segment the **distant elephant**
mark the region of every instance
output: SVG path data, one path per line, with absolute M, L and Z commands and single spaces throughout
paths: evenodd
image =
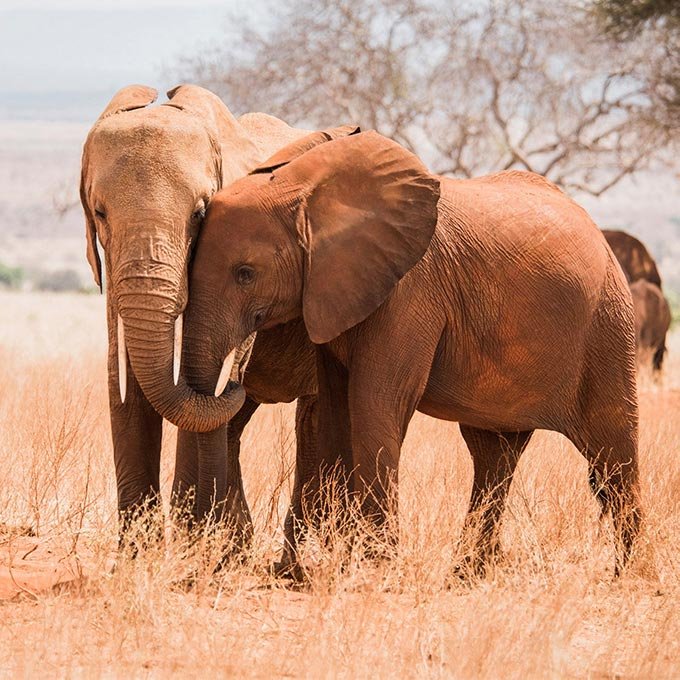
M 182 341 L 188 270 L 197 236 L 210 198 L 217 190 L 240 177 L 281 148 L 308 134 L 266 114 L 247 114 L 236 120 L 218 97 L 198 86 L 182 85 L 168 92 L 169 102 L 151 108 L 158 92 L 150 87 L 134 85 L 118 91 L 93 126 L 84 145 L 80 194 L 86 218 L 87 254 L 97 284 L 101 286 L 102 272 L 97 237 L 103 249 L 106 268 L 109 341 L 109 396 L 119 508 L 124 531 L 135 510 L 158 503 L 162 412 L 183 429 L 186 418 L 176 398 L 178 393 L 203 420 L 204 429 L 214 429 L 239 411 L 244 399 L 243 389 L 235 383 L 216 401 L 189 389 L 180 370 L 180 357 L 192 351 Z M 221 427 L 202 438 L 180 429 L 172 500 L 180 504 L 196 488 L 195 516 L 204 516 L 214 501 L 215 487 L 234 479 L 239 480 L 229 491 L 242 523 L 250 521 L 240 479 L 237 438 L 233 439 L 227 471 L 226 452 L 227 428 Z M 250 399 L 245 411 L 255 410 Z M 235 356 L 236 372 L 242 357 Z M 329 135 L 346 133 L 344 127 Z M 228 490 L 219 487 L 218 492 L 224 496 Z
M 661 280 L 655 260 L 641 241 L 626 232 L 618 230 L 601 230 L 620 264 L 629 283 L 642 279 L 654 284 L 662 289 Z
M 620 264 L 629 283 L 634 302 L 638 362 L 641 366 L 645 358 L 649 356 L 651 349 L 653 370 L 657 372 L 661 370 L 665 350 L 665 337 L 670 324 L 670 309 L 661 289 L 661 281 L 656 262 L 642 242 L 624 231 L 612 230 L 603 230 L 606 239 Z
M 320 144 L 284 165 L 272 165 L 213 196 L 192 269 L 187 325 L 195 340 L 186 373 L 204 389 L 217 383 L 223 359 L 250 334 L 301 320 L 315 348 L 318 389 L 318 463 L 343 461 L 366 516 L 385 532 L 385 506 L 395 488 L 401 445 L 414 410 L 459 423 L 474 462 L 474 481 L 466 532 L 481 513 L 475 563 L 481 570 L 498 546 L 498 524 L 517 463 L 535 428 L 562 432 L 581 450 L 589 463 L 591 487 L 604 510 L 611 509 L 617 537 L 617 571 L 626 563 L 640 524 L 633 308 L 628 287 L 606 242 L 585 211 L 544 178 L 515 170 L 468 181 L 434 177 L 409 151 L 371 131 Z
M 660 371 L 666 350 L 665 339 L 671 323 L 671 314 L 669 304 L 658 286 L 643 279 L 639 279 L 630 285 L 635 313 L 636 344 L 637 348 L 638 362 L 642 364 L 646 362 L 651 354 L 652 360 L 652 366 L 655 371 Z

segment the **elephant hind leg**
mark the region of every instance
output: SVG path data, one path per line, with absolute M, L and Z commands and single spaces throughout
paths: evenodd
M 474 477 L 470 503 L 463 530 L 463 540 L 472 540 L 472 566 L 477 573 L 483 573 L 490 562 L 499 551 L 499 521 L 505 506 L 512 478 L 520 457 L 533 434 L 533 430 L 518 432 L 494 432 L 480 429 L 461 424 L 460 429 L 473 459 Z
M 640 504 L 638 458 L 638 415 L 635 358 L 635 346 L 632 315 L 614 314 L 615 307 L 610 304 L 597 313 L 588 332 L 584 369 L 574 406 L 571 423 L 563 432 L 583 454 L 588 463 L 590 485 L 602 509 L 602 514 L 611 513 L 615 536 L 616 551 L 615 574 L 619 573 L 629 560 L 633 545 L 641 529 L 642 515 Z
M 616 549 L 615 573 L 619 574 L 628 561 L 636 538 L 640 531 L 642 520 L 642 513 L 640 505 L 638 455 L 638 419 L 634 362 L 625 360 L 626 354 L 622 351 L 610 356 L 608 361 L 597 361 L 597 368 L 587 374 L 582 384 L 580 398 L 580 414 L 566 435 L 582 453 L 588 462 L 590 486 L 601 508 L 601 517 L 610 512 L 615 533 Z
M 588 461 L 590 486 L 601 508 L 601 517 L 611 512 L 616 544 L 616 557 L 615 574 L 618 575 L 628 562 L 635 541 L 641 529 L 642 517 L 639 494 L 639 476 L 636 439 L 634 434 L 602 422 L 596 428 L 588 429 L 572 439 Z

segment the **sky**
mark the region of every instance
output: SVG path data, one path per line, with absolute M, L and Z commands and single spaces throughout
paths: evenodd
M 181 56 L 191 55 L 229 37 L 229 16 L 251 11 L 259 0 L 162 0 L 0 0 L 0 118 L 16 120 L 34 118 L 38 115 L 67 120 L 90 119 L 94 109 L 101 109 L 113 92 L 125 85 L 135 82 L 152 85 L 162 91 L 175 85 L 172 68 Z
M 42 10 L 51 9 L 55 10 L 90 9 L 156 8 L 161 7 L 193 7 L 197 5 L 206 6 L 223 7 L 230 4 L 229 0 L 201 0 L 197 2 L 190 0 L 0 0 L 0 11 L 4 9 L 37 9 Z
M 3 231 L 24 230 L 16 252 L 30 254 L 26 233 L 73 235 L 73 252 L 68 255 L 88 270 L 82 257 L 82 216 L 75 210 L 61 223 L 41 217 L 53 213 L 52 196 L 67 184 L 76 193 L 81 146 L 87 130 L 119 88 L 132 83 L 148 84 L 163 92 L 178 83 L 175 66 L 182 56 L 192 56 L 216 43 L 230 39 L 231 17 L 249 13 L 261 21 L 267 21 L 267 6 L 277 0 L 0 0 L 0 247 Z M 677 216 L 677 184 L 668 176 L 628 180 L 601 199 L 579 198 L 603 226 L 623 227 L 646 239 L 662 262 L 664 273 L 674 271 L 678 283 L 680 254 L 668 246 L 671 230 L 677 229 L 668 219 Z M 0 248 L 0 260 L 10 257 Z M 34 221 L 44 222 L 39 230 Z

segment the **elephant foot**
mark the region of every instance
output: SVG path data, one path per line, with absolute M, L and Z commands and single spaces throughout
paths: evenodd
M 301 586 L 306 582 L 306 578 L 304 570 L 298 560 L 284 555 L 281 560 L 272 564 L 270 568 L 271 575 L 278 579 L 285 581 L 294 586 Z

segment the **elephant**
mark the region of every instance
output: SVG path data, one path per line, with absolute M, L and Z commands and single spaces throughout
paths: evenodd
M 311 131 L 293 128 L 271 116 L 255 112 L 236 119 L 216 95 L 196 85 L 181 85 L 171 90 L 164 105 L 151 107 L 157 97 L 156 89 L 134 84 L 117 92 L 90 130 L 83 148 L 80 194 L 86 220 L 87 257 L 99 288 L 106 273 L 107 317 L 109 341 L 108 364 L 110 412 L 122 541 L 132 517 L 144 508 L 158 506 L 162 415 L 170 417 L 179 427 L 172 498 L 175 505 L 191 502 L 193 515 L 204 517 L 218 494 L 230 496 L 243 525 L 249 524 L 249 516 L 240 479 L 237 438 L 231 448 L 237 453 L 225 462 L 227 428 L 222 425 L 239 411 L 245 399 L 243 388 L 234 381 L 217 401 L 188 387 L 180 365 L 190 348 L 183 340 L 183 313 L 186 306 L 188 274 L 195 245 L 211 195 L 243 175 L 283 147 L 309 135 Z M 173 410 L 167 397 L 180 391 L 200 414 L 209 433 L 200 437 L 184 429 L 186 418 L 181 410 Z M 233 356 L 235 377 L 242 371 L 252 346 L 245 345 Z M 222 488 L 230 479 L 240 480 L 234 487 Z M 343 134 L 354 129 L 350 127 L 326 134 Z M 103 249 L 104 273 L 97 244 Z
M 642 242 L 626 232 L 619 230 L 601 230 L 620 264 L 629 283 L 642 279 L 649 281 L 661 289 L 662 285 L 656 262 Z
M 661 279 L 654 259 L 642 242 L 624 231 L 614 230 L 602 230 L 605 237 L 621 266 L 630 286 L 634 304 L 638 363 L 643 366 L 644 360 L 651 354 L 653 372 L 660 372 L 666 350 L 665 337 L 670 325 L 670 310 L 668 302 L 663 295 Z
M 217 383 L 215 395 L 221 394 L 221 363 L 246 337 L 297 322 L 313 344 L 318 394 L 316 431 L 317 467 L 341 461 L 364 518 L 394 542 L 394 523 L 386 522 L 388 502 L 396 491 L 400 448 L 415 409 L 434 417 L 458 422 L 474 463 L 474 481 L 464 532 L 474 537 L 474 568 L 482 572 L 499 550 L 498 527 L 516 464 L 536 428 L 558 431 L 572 441 L 588 460 L 590 486 L 603 511 L 611 511 L 616 537 L 616 574 L 625 566 L 642 523 L 638 465 L 638 429 L 633 308 L 627 283 L 604 238 L 585 211 L 548 180 L 532 173 L 509 171 L 474 179 L 459 180 L 432 175 L 411 152 L 374 132 L 364 132 L 316 145 L 284 164 L 270 163 L 213 195 L 195 256 L 186 325 L 192 327 L 194 362 L 185 369 L 204 390 Z
M 671 321 L 671 314 L 669 304 L 658 286 L 644 279 L 638 279 L 630 285 L 635 313 L 635 325 L 638 362 L 642 364 L 647 361 L 650 354 L 652 358 L 652 367 L 655 372 L 661 371 L 664 356 L 666 351 L 665 340 Z

